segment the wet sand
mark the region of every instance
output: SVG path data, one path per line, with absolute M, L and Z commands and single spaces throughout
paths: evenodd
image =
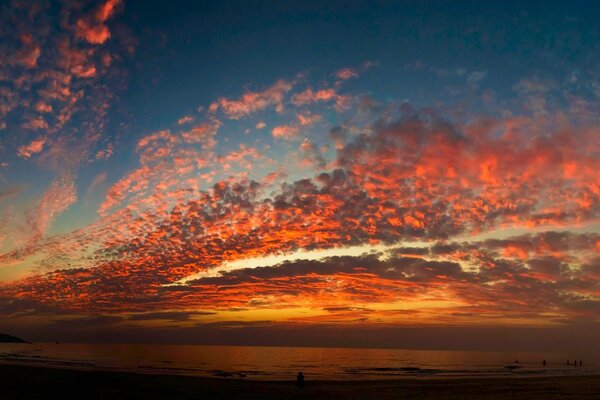
M 87 371 L 34 367 L 0 365 L 0 399 L 7 399 L 130 399 L 325 399 L 375 399 L 379 400 L 394 399 L 600 399 L 600 376 L 543 377 L 527 378 L 436 378 L 402 379 L 390 381 L 307 381 L 304 388 L 297 388 L 294 382 L 237 380 L 167 375 L 158 375 L 97 371 Z

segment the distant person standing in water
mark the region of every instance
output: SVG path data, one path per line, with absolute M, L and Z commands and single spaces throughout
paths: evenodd
M 296 385 L 299 387 L 303 387 L 304 385 L 304 376 L 302 372 L 300 372 L 297 374 L 296 381 Z
M 546 360 L 543 360 L 543 366 L 546 366 Z
M 579 361 L 579 366 L 582 366 L 582 360 Z

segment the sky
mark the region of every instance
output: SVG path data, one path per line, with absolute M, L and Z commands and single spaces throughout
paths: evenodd
M 0 3 L 0 330 L 35 340 L 314 345 L 347 345 L 369 347 L 477 348 L 594 343 L 590 333 L 600 328 L 600 49 L 599 3 L 588 1 L 552 2 L 350 1 L 183 1 L 101 0 L 41 2 L 10 0 Z

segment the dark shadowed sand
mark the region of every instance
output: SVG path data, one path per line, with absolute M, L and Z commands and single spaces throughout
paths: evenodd
M 307 382 L 305 388 L 297 388 L 293 382 L 282 382 L 252 381 L 165 375 L 156 375 L 112 372 L 71 370 L 16 366 L 0 366 L 0 399 L 62 399 L 66 398 L 91 399 L 345 399 L 375 399 L 379 400 L 392 399 L 600 399 L 600 376 L 551 377 L 535 378 L 494 378 L 406 379 L 390 381 L 357 381 L 329 382 L 325 381 Z

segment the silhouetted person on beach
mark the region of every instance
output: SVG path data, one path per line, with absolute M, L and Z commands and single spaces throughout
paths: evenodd
M 546 366 L 546 360 L 543 360 L 543 366 Z
M 303 387 L 304 385 L 304 376 L 302 372 L 299 372 L 297 375 L 296 379 L 296 383 L 298 387 Z
M 582 360 L 579 361 L 579 366 L 582 366 Z
M 520 362 L 517 360 L 514 362 L 517 364 Z

